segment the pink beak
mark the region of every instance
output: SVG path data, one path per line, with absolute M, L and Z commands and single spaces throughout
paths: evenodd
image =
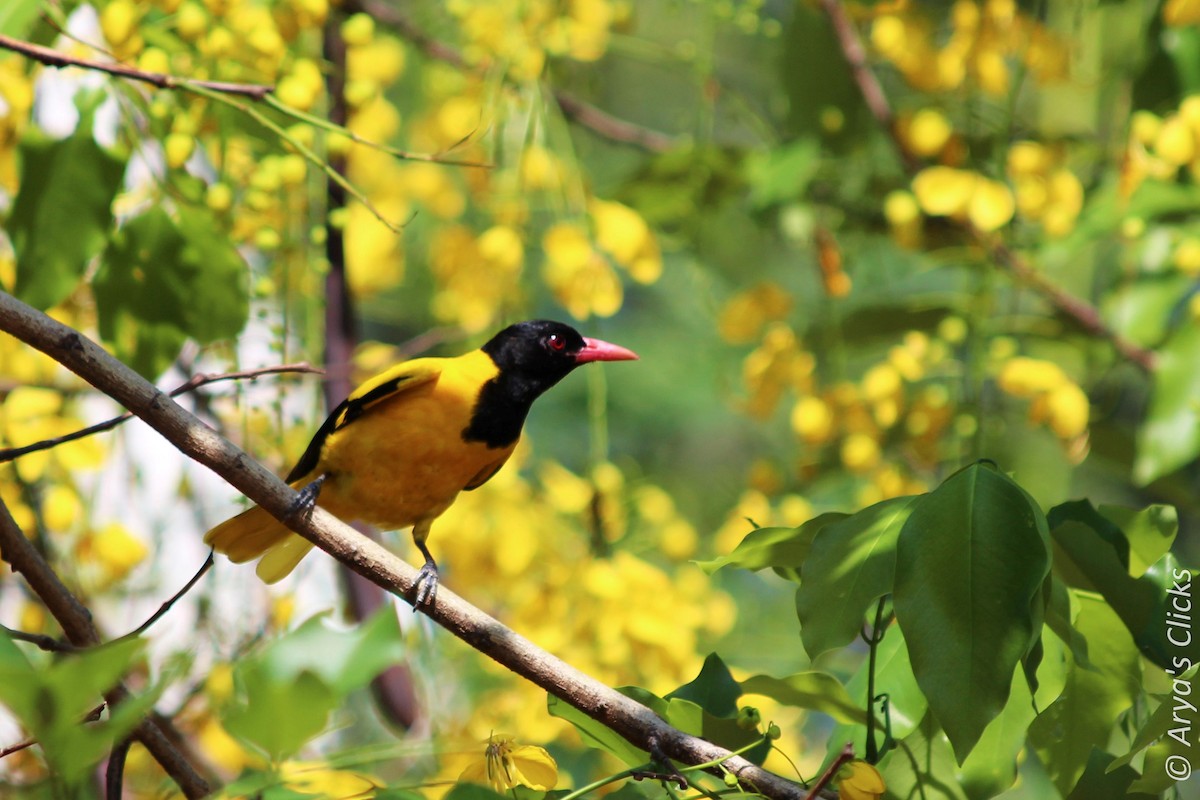
M 634 352 L 618 345 L 596 339 L 584 338 L 585 346 L 576 356 L 576 364 L 583 364 L 596 361 L 608 361 L 635 360 L 639 358 Z

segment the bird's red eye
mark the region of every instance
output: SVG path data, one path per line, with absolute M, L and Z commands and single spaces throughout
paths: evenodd
M 547 337 L 547 344 L 552 350 L 559 351 L 563 350 L 566 345 L 565 339 L 558 334 L 552 334 Z

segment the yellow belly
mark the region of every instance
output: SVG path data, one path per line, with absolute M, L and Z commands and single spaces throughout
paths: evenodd
M 450 506 L 457 494 L 483 474 L 492 472 L 507 460 L 516 444 L 494 449 L 478 442 L 464 442 L 460 435 L 470 422 L 475 393 L 464 388 L 479 386 L 474 375 L 455 372 L 398 395 L 393 399 L 379 404 L 342 429 L 329 435 L 316 468 L 305 480 L 328 474 L 317 503 L 343 519 L 360 520 L 385 529 L 398 529 L 436 518 Z M 493 369 L 490 364 L 481 364 L 480 369 Z

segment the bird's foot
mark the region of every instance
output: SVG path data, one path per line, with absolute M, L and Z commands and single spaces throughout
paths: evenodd
M 288 521 L 305 517 L 311 514 L 320 493 L 321 488 L 328 475 L 322 474 L 300 489 L 289 510 L 287 516 Z
M 439 580 L 438 570 L 435 562 L 428 560 L 421 568 L 414 584 L 414 598 L 413 603 L 414 609 L 419 610 L 431 607 L 434 603 L 436 596 Z

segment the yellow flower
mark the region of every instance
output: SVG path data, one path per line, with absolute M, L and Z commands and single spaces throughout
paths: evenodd
M 110 580 L 118 580 L 140 563 L 148 554 L 148 548 L 142 540 L 134 536 L 129 530 L 119 523 L 113 522 L 91 535 L 91 553 L 106 571 Z
M 734 344 L 753 341 L 767 322 L 780 320 L 786 317 L 792 307 L 792 296 L 784 289 L 774 282 L 761 282 L 729 299 L 721 310 L 718 321 L 718 330 L 723 339 Z
M 1066 375 L 1058 365 L 1048 361 L 1026 357 L 1014 357 L 1006 363 L 999 374 L 998 383 L 1001 389 L 1011 395 L 1019 397 L 1028 397 L 1055 389 L 1068 381 Z
M 374 797 L 377 789 L 383 786 L 382 782 L 372 776 L 347 770 L 339 770 L 320 762 L 287 761 L 280 765 L 279 772 L 285 787 L 301 794 L 341 800 L 355 800 Z
M 518 786 L 525 786 L 536 791 L 551 791 L 557 784 L 557 764 L 544 748 L 531 745 L 515 745 L 511 737 L 493 734 L 489 737 L 483 758 L 469 765 L 461 774 L 460 780 L 489 786 L 499 793 L 503 793 Z
M 1015 210 L 1014 196 L 1007 185 L 993 180 L 979 179 L 971 196 L 968 207 L 968 217 L 977 228 L 986 232 L 997 230 L 1011 220 Z
M 914 114 L 907 130 L 907 139 L 909 147 L 914 154 L 923 157 L 932 157 L 941 152 L 953 133 L 952 125 L 941 112 L 935 109 L 923 109 Z
M 871 765 L 864 761 L 856 760 L 846 765 L 839 770 L 837 781 L 839 797 L 843 800 L 878 800 L 886 790 L 886 785 L 880 773 Z
M 946 216 L 958 214 L 966 210 L 974 192 L 978 176 L 972 172 L 944 166 L 935 166 L 924 169 L 913 178 L 913 191 L 922 210 L 929 215 Z

